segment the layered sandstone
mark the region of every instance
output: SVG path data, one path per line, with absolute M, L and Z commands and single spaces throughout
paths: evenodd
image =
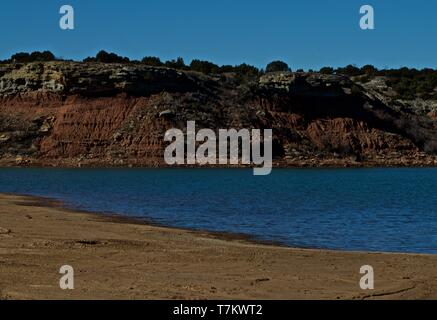
M 0 161 L 2 165 L 93 166 L 163 166 L 164 132 L 173 127 L 184 129 L 187 120 L 195 120 L 198 128 L 273 128 L 275 164 L 287 166 L 437 165 L 435 154 L 437 150 L 437 124 L 433 102 L 404 102 L 401 107 L 377 88 L 355 82 L 347 77 L 309 73 L 274 73 L 265 75 L 255 81 L 243 82 L 233 75 L 209 76 L 198 73 L 133 64 L 110 64 L 67 62 L 55 62 L 0 65 Z M 424 112 L 417 112 L 417 106 L 425 103 Z

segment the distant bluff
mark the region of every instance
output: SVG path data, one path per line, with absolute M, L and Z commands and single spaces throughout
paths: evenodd
M 253 79 L 244 81 L 234 74 L 207 75 L 196 72 L 135 64 L 54 61 L 50 62 L 10 63 L 0 65 L 0 165 L 89 166 L 163 166 L 164 137 L 165 130 L 175 127 L 183 129 L 187 120 L 195 120 L 198 128 L 269 128 L 273 128 L 275 164 L 283 166 L 344 166 L 437 165 L 437 104 L 435 100 L 399 100 L 384 79 L 376 77 L 370 81 L 361 82 L 359 78 L 317 73 L 272 72 Z

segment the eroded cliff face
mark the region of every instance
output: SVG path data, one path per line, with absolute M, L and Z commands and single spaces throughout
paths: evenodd
M 286 166 L 436 165 L 437 161 L 434 154 L 437 150 L 437 122 L 430 109 L 425 115 L 403 104 L 402 108 L 372 87 L 365 87 L 344 76 L 331 76 L 314 73 L 280 73 L 268 74 L 253 82 L 242 84 L 231 75 L 213 77 L 197 73 L 134 65 L 64 62 L 39 63 L 0 65 L 0 161 L 1 165 L 94 166 L 164 166 L 163 155 L 166 144 L 163 137 L 166 130 L 174 127 L 184 129 L 188 120 L 195 120 L 197 128 L 236 128 L 272 128 L 274 136 L 274 155 L 276 164 Z

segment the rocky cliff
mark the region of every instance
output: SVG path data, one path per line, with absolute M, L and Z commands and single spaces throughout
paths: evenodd
M 185 128 L 186 120 L 195 120 L 198 128 L 272 128 L 274 137 L 275 164 L 285 166 L 437 165 L 437 106 L 435 101 L 401 101 L 393 99 L 389 89 L 376 80 L 365 84 L 344 76 L 324 75 L 316 73 L 271 73 L 252 81 L 244 82 L 232 75 L 208 76 L 199 73 L 133 64 L 110 64 L 67 62 L 54 62 L 0 65 L 0 165 L 89 166 L 163 166 L 163 152 L 166 145 L 163 138 L 165 131 L 172 127 Z

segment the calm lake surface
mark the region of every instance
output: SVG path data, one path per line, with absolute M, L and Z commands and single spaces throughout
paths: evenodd
M 437 169 L 274 169 L 270 176 L 253 176 L 250 169 L 48 169 L 6 168 L 0 170 L 0 192 L 18 193 L 56 198 L 64 201 L 69 207 L 93 211 L 118 213 L 126 216 L 139 217 L 166 225 L 186 228 L 245 233 L 261 240 L 271 240 L 298 247 L 401 252 L 437 253 Z

